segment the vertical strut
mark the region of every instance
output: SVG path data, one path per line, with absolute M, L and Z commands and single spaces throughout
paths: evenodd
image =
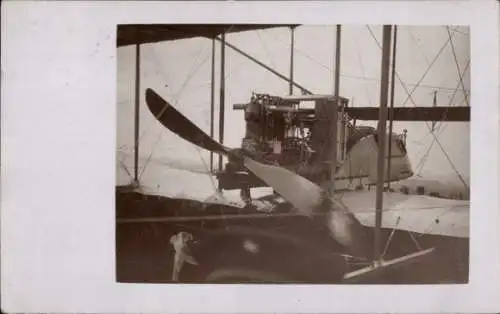
M 437 105 L 437 91 L 434 91 L 433 94 L 433 107 L 436 107 Z M 431 130 L 433 132 L 435 131 L 436 121 L 432 121 L 432 125 Z
M 396 60 L 397 38 L 397 26 L 395 25 L 393 29 L 393 39 L 392 62 L 391 76 L 390 97 L 390 102 L 389 125 L 389 130 L 388 153 L 389 157 L 388 159 L 387 174 L 388 182 L 387 187 L 390 188 L 391 157 L 392 155 L 392 143 L 393 121 L 394 99 L 395 80 L 396 70 L 395 72 L 396 66 Z
M 135 77 L 135 107 L 134 136 L 134 184 L 138 184 L 139 179 L 138 172 L 139 148 L 139 126 L 140 120 L 139 113 L 140 105 L 139 107 L 140 99 L 140 57 L 141 59 L 140 52 L 140 44 L 136 44 L 136 65 L 135 72 L 136 70 Z
M 290 71 L 289 90 L 289 94 L 292 95 L 293 95 L 294 79 L 294 40 L 295 26 L 292 26 L 291 29 L 291 39 L 290 58 Z
M 383 205 L 384 172 L 386 149 L 385 151 L 386 137 L 387 107 L 388 99 L 389 75 L 390 56 L 391 36 L 391 25 L 383 25 L 383 42 L 382 51 L 381 74 L 380 99 L 380 106 L 378 126 L 378 149 L 377 178 L 376 201 L 376 213 L 374 243 L 374 261 L 378 263 L 381 259 L 381 229 Z
M 211 79 L 211 92 L 210 123 L 210 137 L 214 139 L 214 118 L 215 96 L 215 39 L 213 39 L 212 42 L 212 46 Z M 214 165 L 214 159 L 213 161 L 214 153 L 210 151 L 210 169 L 211 173 L 213 173 Z
M 332 121 L 333 125 L 329 127 L 332 129 L 331 138 L 333 142 L 331 154 L 332 155 L 331 159 L 330 180 L 330 195 L 334 196 L 333 195 L 335 191 L 335 178 L 338 159 L 338 110 L 340 103 L 339 89 L 340 87 L 340 72 L 341 32 L 341 25 L 336 25 L 336 42 L 335 65 L 334 90 L 335 96 L 334 107 L 332 111 Z
M 224 130 L 225 98 L 225 32 L 221 36 L 221 58 L 220 63 L 221 61 L 220 76 L 220 97 L 219 118 L 219 142 L 223 145 L 224 135 Z M 219 154 L 219 171 L 222 171 L 223 167 L 223 160 L 222 155 Z
M 337 100 L 337 110 L 341 110 L 340 118 L 342 122 L 340 123 L 341 127 L 340 134 L 336 134 L 339 139 L 340 156 L 342 160 L 344 157 L 344 150 L 345 134 L 344 111 L 344 106 L 341 102 L 340 95 L 340 75 L 341 53 L 341 25 L 337 25 L 336 30 L 336 44 L 335 67 L 335 83 L 334 90 L 335 96 Z M 338 126 L 338 117 L 335 124 Z M 337 151 L 337 157 L 339 154 Z

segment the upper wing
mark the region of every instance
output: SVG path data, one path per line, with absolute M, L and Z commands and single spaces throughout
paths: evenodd
M 405 230 L 425 234 L 449 236 L 464 238 L 469 238 L 469 216 L 470 202 L 466 201 L 445 199 L 427 196 L 407 195 L 391 192 L 385 192 L 383 200 L 384 208 L 382 219 L 382 228 Z M 375 227 L 375 191 L 357 191 L 346 193 L 342 198 L 343 202 L 363 225 L 370 227 Z

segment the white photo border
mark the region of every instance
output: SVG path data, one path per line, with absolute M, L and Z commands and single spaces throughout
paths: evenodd
M 216 312 L 220 313 L 255 312 L 336 312 L 347 313 L 378 312 L 487 312 L 499 309 L 500 255 L 500 248 L 499 173 L 499 46 L 498 1 L 409 1 L 207 2 L 61 1 L 45 2 L 9 1 L 2 4 L 2 174 L 1 189 L 2 309 L 7 312 L 128 312 Z M 115 283 L 115 214 L 114 210 L 116 117 L 116 25 L 136 23 L 263 23 L 345 24 L 469 25 L 471 36 L 471 65 L 472 141 L 470 283 L 466 285 L 410 286 L 384 286 L 304 285 L 300 286 L 246 285 L 168 285 Z

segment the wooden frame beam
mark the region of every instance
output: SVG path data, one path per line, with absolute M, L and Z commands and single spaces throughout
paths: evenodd
M 435 121 L 458 122 L 470 122 L 470 106 L 458 106 L 454 107 L 448 106 L 442 107 L 398 107 L 387 109 L 388 113 L 393 116 L 393 121 Z M 345 110 L 352 119 L 368 121 L 377 121 L 379 118 L 379 107 L 350 107 L 345 109 Z

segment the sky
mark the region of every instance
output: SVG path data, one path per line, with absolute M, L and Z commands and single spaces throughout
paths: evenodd
M 143 183 L 162 189 L 167 185 L 178 194 L 188 190 L 202 193 L 203 188 L 193 188 L 193 180 L 213 187 L 214 181 L 207 175 L 201 177 L 195 172 L 207 172 L 210 154 L 182 140 L 160 125 L 149 112 L 143 95 L 146 88 L 152 88 L 200 127 L 208 133 L 210 129 L 210 93 L 212 41 L 203 37 L 185 40 L 141 45 L 140 171 Z M 437 91 L 437 105 L 442 106 L 467 106 L 470 89 L 470 47 L 468 27 L 448 26 L 398 26 L 396 66 L 397 74 L 394 103 L 395 107 L 432 106 L 434 91 Z M 468 182 L 469 173 L 470 143 L 469 123 L 458 122 L 438 123 L 434 135 L 430 131 L 430 122 L 394 122 L 394 131 L 399 133 L 406 129 L 409 156 L 415 172 L 423 178 L 457 183 L 458 173 Z M 374 25 L 343 25 L 341 42 L 340 94 L 350 100 L 350 106 L 378 106 L 380 82 L 382 26 Z M 288 95 L 288 83 L 231 49 L 227 47 L 225 71 L 226 99 L 224 143 L 231 147 L 239 147 L 244 133 L 243 111 L 232 110 L 232 104 L 248 102 L 252 92 Z M 295 34 L 295 45 L 294 80 L 311 91 L 321 94 L 333 94 L 334 80 L 335 26 L 305 26 L 297 27 Z M 128 184 L 133 170 L 133 117 L 135 90 L 135 46 L 118 47 L 117 64 L 117 184 Z M 290 65 L 290 31 L 287 27 L 226 35 L 226 40 L 288 77 Z M 220 76 L 220 44 L 216 42 L 215 101 L 214 137 L 218 138 L 219 84 Z M 357 125 L 372 125 L 376 123 L 358 121 Z M 294 94 L 301 94 L 296 88 Z

